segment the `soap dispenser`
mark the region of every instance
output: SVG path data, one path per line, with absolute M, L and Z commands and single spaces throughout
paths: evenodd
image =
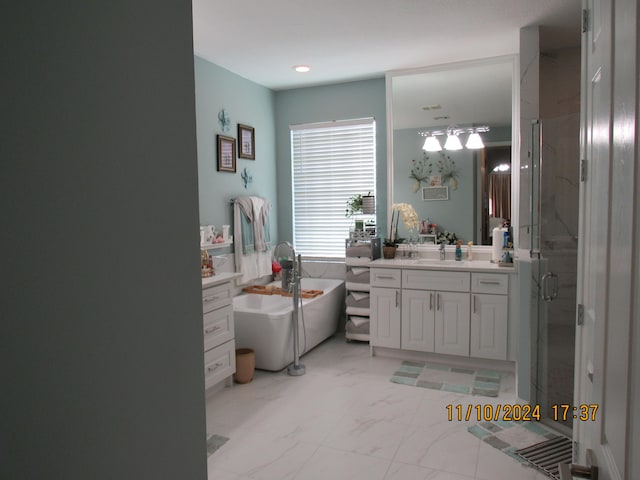
M 473 248 L 473 242 L 471 241 L 469 241 L 467 245 L 468 245 L 467 250 L 467 257 L 468 261 L 472 261 L 473 257 L 472 246 Z
M 456 243 L 455 256 L 455 260 L 457 261 L 461 261 L 462 259 L 462 251 L 461 246 L 462 242 L 460 240 Z

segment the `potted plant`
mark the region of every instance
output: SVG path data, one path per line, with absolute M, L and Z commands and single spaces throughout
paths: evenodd
M 347 202 L 347 207 L 345 211 L 345 217 L 349 218 L 354 215 L 363 213 L 363 197 L 361 194 L 357 194 L 350 197 Z

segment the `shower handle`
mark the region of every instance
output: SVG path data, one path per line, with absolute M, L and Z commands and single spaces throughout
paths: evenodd
M 546 272 L 543 276 L 541 280 L 541 291 L 542 299 L 547 302 L 551 302 L 557 297 L 558 293 L 559 278 L 557 274 L 550 272 Z

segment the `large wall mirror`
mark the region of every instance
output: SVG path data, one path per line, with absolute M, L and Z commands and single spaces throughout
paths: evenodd
M 515 56 L 503 56 L 488 59 L 387 73 L 388 176 L 389 208 L 395 203 L 409 203 L 414 207 L 420 219 L 436 225 L 436 232 L 452 232 L 465 243 L 472 241 L 478 245 L 490 245 L 492 228 L 508 220 L 517 232 L 517 178 L 519 166 L 517 155 L 517 131 L 515 71 L 517 62 Z M 463 146 L 458 150 L 445 149 L 446 133 L 456 133 Z M 468 137 L 477 128 L 484 148 L 466 148 Z M 408 232 L 399 225 L 399 235 L 429 243 L 435 241 L 432 236 L 417 237 L 416 232 Z M 434 136 L 442 148 L 441 152 L 423 150 L 427 136 Z

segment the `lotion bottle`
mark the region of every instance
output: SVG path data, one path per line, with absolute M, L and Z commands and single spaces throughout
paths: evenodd
M 461 241 L 459 241 L 456 243 L 455 256 L 455 260 L 457 261 L 461 261 L 462 259 Z
M 468 261 L 472 261 L 473 257 L 473 250 L 472 252 L 473 243 L 474 242 L 470 241 L 468 243 L 467 253 L 467 257 Z

